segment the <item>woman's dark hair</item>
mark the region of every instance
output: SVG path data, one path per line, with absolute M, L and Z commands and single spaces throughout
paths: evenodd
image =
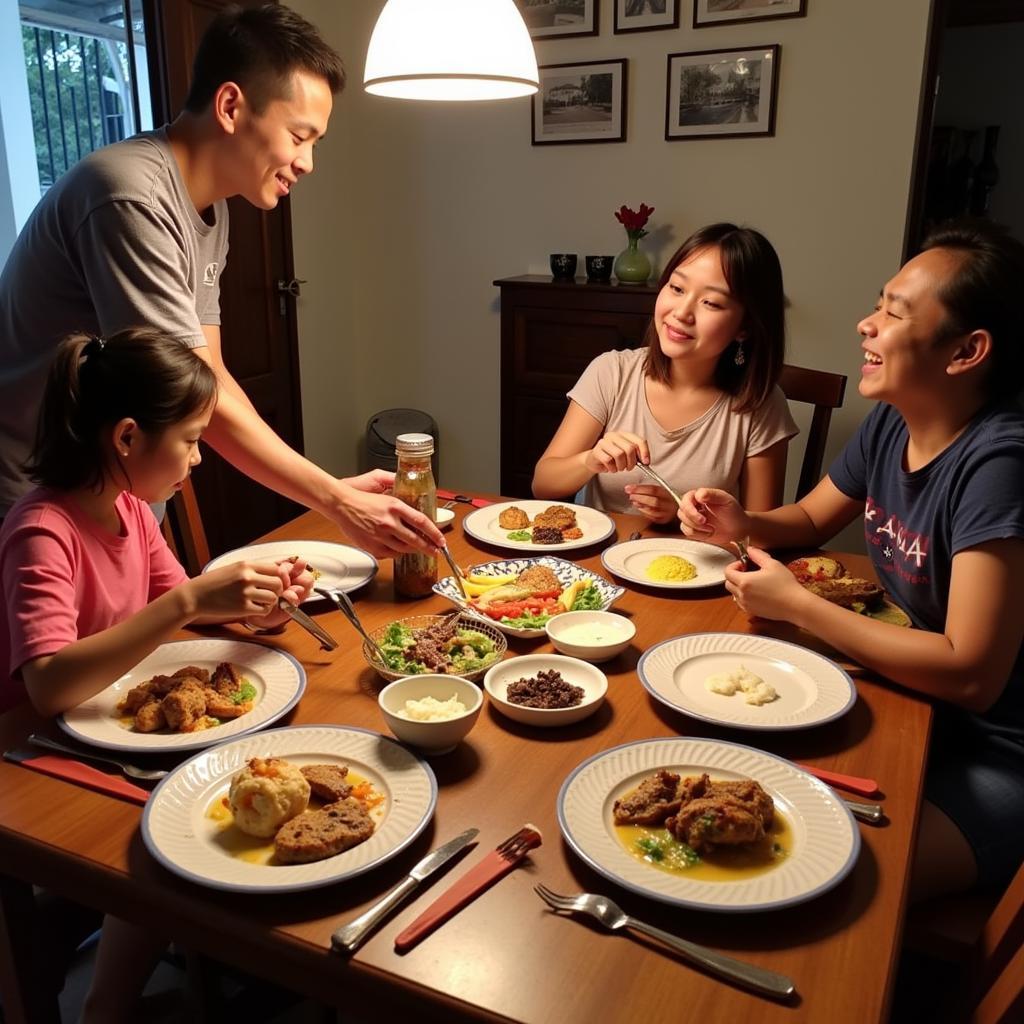
M 200 41 L 194 61 L 191 87 L 185 102 L 185 110 L 195 114 L 205 111 L 223 82 L 233 81 L 242 88 L 255 112 L 260 114 L 272 99 L 289 96 L 291 74 L 301 71 L 324 79 L 334 95 L 345 86 L 345 71 L 339 54 L 324 41 L 315 26 L 287 7 L 274 2 L 248 9 L 232 3 L 213 18 Z
M 34 482 L 55 489 L 100 488 L 109 465 L 103 435 L 104 428 L 131 417 L 146 434 L 158 436 L 169 427 L 212 405 L 217 395 L 217 380 L 211 367 L 182 342 L 150 329 L 132 328 L 103 339 L 85 334 L 72 335 L 61 342 L 49 371 L 42 402 L 33 452 L 24 468 Z
M 785 299 L 780 261 L 771 243 L 758 231 L 726 223 L 715 223 L 693 233 L 668 260 L 658 282 L 659 291 L 666 286 L 678 265 L 703 249 L 714 248 L 718 250 L 724 275 L 732 295 L 745 309 L 741 329 L 747 333 L 743 343 L 744 363 L 736 365 L 737 343 L 730 344 L 720 356 L 715 375 L 715 385 L 735 398 L 734 408 L 738 411 L 754 410 L 765 401 L 778 381 L 785 355 Z M 645 366 L 646 375 L 665 384 L 669 381 L 671 361 L 661 350 L 653 318 L 644 339 L 648 349 Z
M 941 342 L 979 330 L 988 330 L 993 342 L 991 366 L 985 380 L 988 395 L 993 398 L 1011 397 L 1020 393 L 1024 376 L 1024 306 L 1019 295 L 1024 281 L 1024 245 L 1010 235 L 1005 227 L 986 220 L 962 219 L 938 226 L 925 240 L 921 250 L 943 249 L 959 257 L 958 265 L 938 290 L 938 297 L 947 314 L 935 340 Z

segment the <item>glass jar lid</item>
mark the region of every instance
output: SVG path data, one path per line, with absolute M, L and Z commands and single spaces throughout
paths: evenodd
M 430 434 L 420 433 L 406 433 L 396 436 L 396 454 L 400 455 L 421 456 L 431 456 L 434 451 L 434 439 Z

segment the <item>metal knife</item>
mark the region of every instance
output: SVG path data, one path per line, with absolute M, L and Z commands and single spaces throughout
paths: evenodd
M 365 912 L 348 924 L 337 929 L 332 936 L 332 947 L 335 952 L 353 953 L 378 924 L 413 893 L 420 883 L 439 869 L 474 840 L 480 831 L 476 828 L 470 828 L 430 853 L 415 865 L 408 875 Z
M 315 637 L 321 645 L 324 650 L 333 651 L 338 647 L 338 642 L 324 629 L 309 616 L 295 605 L 281 597 L 278 601 L 278 606 L 283 610 L 295 621 Z

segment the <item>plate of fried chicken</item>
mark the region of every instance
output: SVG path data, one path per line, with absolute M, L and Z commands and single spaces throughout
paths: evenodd
M 149 752 L 196 750 L 257 730 L 278 720 L 295 706 L 304 691 L 307 677 L 301 665 L 286 653 L 251 642 L 224 639 L 206 638 L 166 643 L 101 692 L 64 714 L 58 721 L 62 728 L 76 739 L 95 746 L 126 751 Z
M 723 912 L 745 912 L 775 909 L 808 901 L 840 883 L 854 867 L 860 848 L 860 834 L 847 808 L 830 788 L 786 760 L 744 745 L 703 738 L 663 738 L 631 742 L 599 753 L 580 764 L 563 783 L 557 801 L 558 822 L 567 843 L 591 868 L 630 891 L 677 906 Z M 764 850 L 760 868 L 730 868 L 742 847 L 754 847 L 753 864 Z M 633 849 L 631 828 L 641 828 L 644 836 Z M 703 861 L 720 862 L 715 871 L 705 871 Z

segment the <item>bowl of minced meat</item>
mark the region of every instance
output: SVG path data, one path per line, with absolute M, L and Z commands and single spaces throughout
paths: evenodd
M 494 665 L 484 676 L 483 685 L 492 707 L 509 719 L 532 726 L 552 727 L 572 724 L 596 712 L 603 702 L 607 691 L 607 676 L 593 665 L 575 658 L 554 654 L 537 654 L 512 658 Z

